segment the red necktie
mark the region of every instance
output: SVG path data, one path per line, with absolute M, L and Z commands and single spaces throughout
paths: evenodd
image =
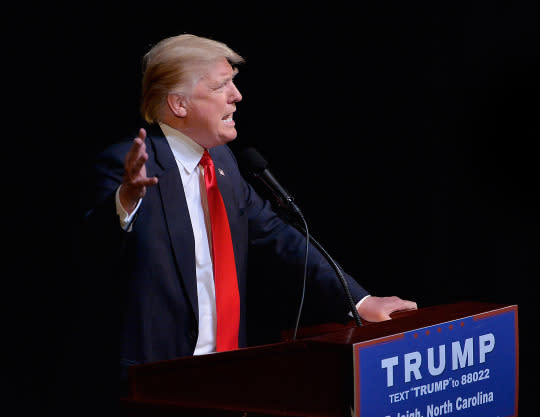
M 211 227 L 212 245 L 212 252 L 216 301 L 217 324 L 216 339 L 216 350 L 221 351 L 237 349 L 240 314 L 240 305 L 234 253 L 227 214 L 220 191 L 219 191 L 213 162 L 207 150 L 205 150 L 199 164 L 204 168 L 204 173 Z

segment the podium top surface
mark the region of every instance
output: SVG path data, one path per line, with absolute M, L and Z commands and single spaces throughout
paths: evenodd
M 351 345 L 356 343 L 400 333 L 451 321 L 507 307 L 510 305 L 506 304 L 481 302 L 475 302 L 469 301 L 443 305 L 439 305 L 421 308 L 414 310 L 397 312 L 391 315 L 392 319 L 387 321 L 374 323 L 365 322 L 363 326 L 352 325 L 344 329 L 313 336 L 306 339 L 314 342 Z

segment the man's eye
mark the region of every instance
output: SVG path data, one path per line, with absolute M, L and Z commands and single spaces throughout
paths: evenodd
M 225 81 L 218 85 L 213 89 L 218 90 L 225 88 L 227 86 L 228 82 L 228 81 L 229 80 Z

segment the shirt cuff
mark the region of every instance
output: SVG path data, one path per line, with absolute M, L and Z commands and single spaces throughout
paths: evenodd
M 367 295 L 361 299 L 356 305 L 357 310 L 363 302 L 369 297 L 371 296 L 369 295 Z
M 142 200 L 143 199 L 139 199 L 135 208 L 130 215 L 123 207 L 120 201 L 119 193 L 121 186 L 121 184 L 117 189 L 115 196 L 116 212 L 119 217 L 120 223 L 121 228 L 125 231 L 131 232 L 132 227 L 131 222 L 137 212 Z
M 367 295 L 361 299 L 356 305 L 356 309 L 358 310 L 359 306 L 369 297 L 371 296 L 369 295 Z M 349 311 L 348 315 L 351 317 L 353 317 L 353 315 L 352 311 Z

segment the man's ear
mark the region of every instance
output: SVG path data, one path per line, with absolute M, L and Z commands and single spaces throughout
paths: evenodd
M 180 94 L 168 94 L 167 99 L 167 103 L 169 108 L 174 115 L 178 117 L 186 117 L 187 115 L 186 100 L 184 96 Z

